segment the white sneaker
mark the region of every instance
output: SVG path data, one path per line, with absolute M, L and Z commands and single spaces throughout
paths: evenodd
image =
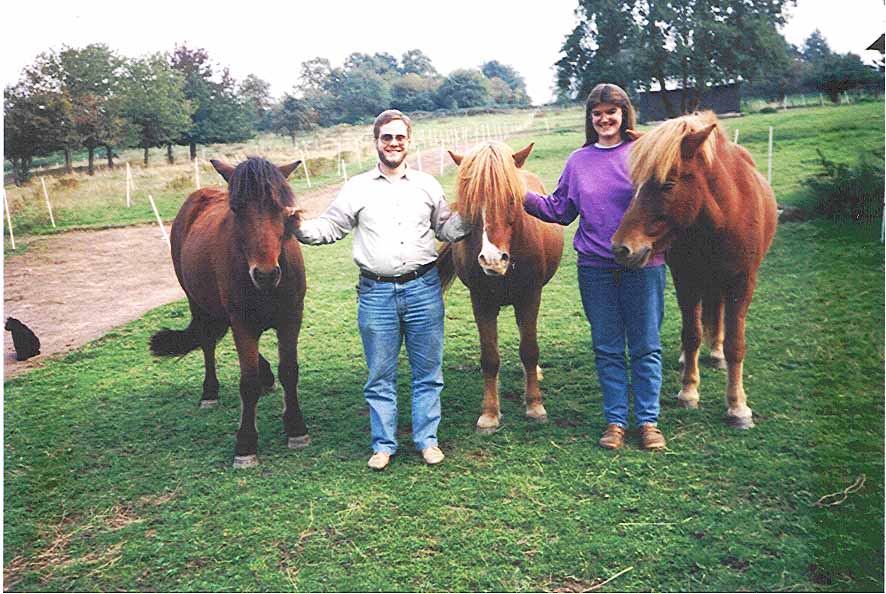
M 378 471 L 384 470 L 389 463 L 391 455 L 383 452 L 375 452 L 371 457 L 368 462 L 368 466 L 372 469 Z
M 438 464 L 443 461 L 445 457 L 443 453 L 438 446 L 432 446 L 421 451 L 424 461 L 429 465 L 433 465 Z

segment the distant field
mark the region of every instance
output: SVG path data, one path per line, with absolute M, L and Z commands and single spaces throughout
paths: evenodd
M 610 453 L 595 446 L 604 423 L 589 334 L 578 296 L 574 253 L 568 240 L 562 267 L 544 292 L 539 330 L 548 425 L 531 425 L 523 419 L 517 334 L 510 310 L 501 314 L 503 428 L 492 437 L 474 434 L 482 393 L 478 340 L 466 289 L 458 283 L 448 292 L 441 444 L 448 457 L 440 467 L 426 468 L 403 433 L 401 451 L 384 474 L 368 471 L 369 434 L 362 389 L 366 373 L 357 326 L 351 242 L 304 249 L 309 285 L 300 350 L 302 407 L 314 442 L 304 452 L 289 451 L 282 431 L 279 388 L 259 402 L 259 469 L 232 470 L 233 436 L 239 414 L 237 361 L 230 335 L 219 344 L 220 408 L 198 410 L 203 358 L 196 352 L 177 361 L 150 358 L 147 337 L 162 326 L 181 328 L 188 322 L 186 303 L 164 306 L 67 356 L 4 384 L 4 586 L 11 591 L 156 590 L 247 591 L 587 591 L 612 576 L 604 591 L 883 591 L 884 445 L 884 250 L 878 226 L 812 221 L 782 225 L 761 270 L 759 286 L 748 317 L 745 385 L 758 427 L 742 433 L 723 424 L 725 374 L 703 368 L 700 410 L 682 410 L 673 403 L 679 388 L 679 316 L 671 287 L 667 288 L 661 425 L 670 447 L 658 454 L 641 451 L 633 438 L 626 449 Z M 776 128 L 773 181 L 779 201 L 800 204 L 808 199 L 799 182 L 814 169 L 815 147 L 844 160 L 883 143 L 883 104 L 861 104 L 737 118 L 723 123 L 749 147 L 764 173 L 768 126 Z M 581 111 L 559 114 L 509 141 L 514 148 L 537 142 L 526 168 L 538 173 L 551 191 L 569 153 L 582 143 Z M 400 357 L 400 428 L 409 426 L 408 362 Z M 261 347 L 275 365 L 275 338 L 269 333 Z M 441 179 L 451 199 L 454 180 L 451 170 Z M 181 195 L 170 191 L 165 205 L 173 212 Z

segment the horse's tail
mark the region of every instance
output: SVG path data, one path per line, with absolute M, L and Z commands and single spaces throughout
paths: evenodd
M 163 329 L 151 336 L 150 341 L 150 349 L 151 353 L 157 356 L 171 356 L 184 355 L 194 350 L 200 346 L 199 335 L 192 320 L 190 325 L 184 330 L 179 330 Z
M 438 252 L 437 267 L 443 292 L 449 289 L 454 280 L 456 275 L 451 243 L 445 243 Z

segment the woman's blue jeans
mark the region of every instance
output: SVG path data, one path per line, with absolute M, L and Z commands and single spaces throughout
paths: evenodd
M 617 270 L 582 266 L 578 267 L 579 287 L 586 316 L 590 324 L 596 366 L 603 396 L 604 415 L 608 425 L 613 423 L 628 428 L 629 384 L 625 348 L 626 342 L 630 363 L 630 383 L 634 397 L 634 416 L 637 424 L 657 424 L 660 407 L 659 402 L 662 376 L 660 330 L 664 314 L 665 265 L 632 270 Z
M 441 286 L 438 271 L 434 268 L 422 276 L 406 283 L 378 282 L 361 276 L 358 285 L 359 301 L 358 322 L 370 375 L 364 387 L 364 395 L 369 406 L 373 450 L 393 455 L 397 449 L 397 365 L 399 352 L 404 338 L 412 375 L 412 433 L 416 449 L 421 450 L 437 445 L 437 429 L 441 415 L 440 393 L 443 387 L 442 365 L 444 314 Z

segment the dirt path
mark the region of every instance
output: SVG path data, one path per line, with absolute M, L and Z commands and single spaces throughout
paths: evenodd
M 138 318 L 151 309 L 185 297 L 174 274 L 168 248 L 155 224 L 96 231 L 75 231 L 47 237 L 29 238 L 29 250 L 20 256 L 7 257 L 4 262 L 4 320 L 9 316 L 19 319 L 34 331 L 41 341 L 41 354 L 24 362 L 16 361 L 10 332 L 4 332 L 4 379 L 38 366 L 48 358 L 77 348 L 104 335 L 113 328 Z M 297 196 L 297 202 L 308 218 L 321 213 L 337 194 L 340 184 Z M 424 171 L 439 172 L 439 151 L 424 151 L 422 155 Z
M 41 354 L 23 362 L 16 361 L 10 332 L 4 332 L 4 379 L 38 366 L 48 357 L 72 350 L 100 337 L 113 328 L 138 318 L 149 310 L 185 297 L 174 274 L 168 249 L 156 224 L 95 231 L 74 231 L 46 237 L 30 238 L 29 250 L 20 256 L 7 257 L 4 262 L 4 320 L 9 316 L 19 319 L 34 331 L 41 343 Z M 309 218 L 318 215 L 334 197 L 338 186 L 299 196 L 297 200 Z

